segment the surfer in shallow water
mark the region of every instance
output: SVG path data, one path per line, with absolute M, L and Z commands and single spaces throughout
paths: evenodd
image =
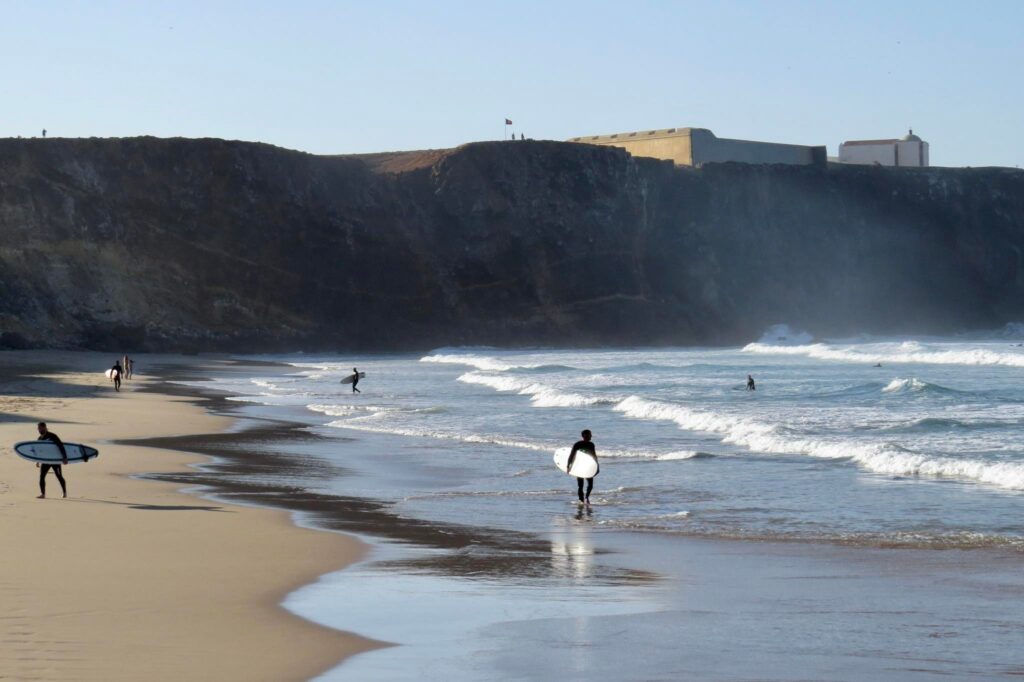
M 361 393 L 357 387 L 359 380 L 359 371 L 354 366 L 353 370 L 352 393 Z
M 754 380 L 752 376 L 748 374 L 746 388 L 749 391 L 756 391 L 756 385 Z
M 592 440 L 592 434 L 590 430 L 584 430 L 581 432 L 582 440 L 576 442 L 573 446 L 568 459 L 566 469 L 571 472 L 577 451 L 582 451 L 588 453 L 597 460 L 596 450 Z M 593 488 L 593 477 L 585 479 L 577 477 L 579 501 L 589 505 L 589 497 Z M 584 479 L 587 484 L 586 492 L 584 495 Z M 596 477 L 600 470 L 598 463 L 598 470 L 595 474 Z
M 61 486 L 64 498 L 67 498 L 66 482 L 62 475 L 62 465 L 40 464 L 36 464 L 40 469 L 39 485 L 41 493 L 38 498 L 45 499 L 45 479 L 48 472 L 52 468 L 57 479 Z M 55 443 L 58 447 L 62 456 L 63 464 L 68 464 L 67 453 L 61 439 L 55 434 L 49 431 L 45 422 L 38 423 L 39 440 L 48 440 Z

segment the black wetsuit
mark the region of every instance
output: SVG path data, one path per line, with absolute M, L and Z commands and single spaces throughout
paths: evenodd
M 118 391 L 120 390 L 121 381 L 121 377 L 123 370 L 119 362 L 112 367 L 112 369 L 114 372 L 113 381 L 115 386 L 115 390 Z
M 61 486 L 63 494 L 66 498 L 66 482 L 62 475 L 62 469 L 61 465 L 41 464 L 39 483 L 41 494 L 45 495 L 45 478 L 50 469 L 52 468 Z M 67 459 L 67 454 L 63 444 L 59 437 L 55 434 L 48 431 L 45 435 L 41 435 L 37 440 L 48 440 L 56 443 L 61 453 L 63 459 Z
M 748 378 L 747 385 L 747 389 L 748 391 L 752 391 L 756 390 L 756 386 L 754 381 L 753 378 Z
M 580 440 L 573 445 L 567 464 L 567 470 L 571 471 L 577 451 L 581 451 L 586 452 L 597 458 L 595 446 L 592 441 Z M 589 500 L 589 496 L 593 488 L 593 477 L 585 479 L 581 478 L 577 478 L 578 488 L 578 497 L 581 502 Z M 587 483 L 587 487 L 585 496 L 583 487 L 584 479 Z M 598 463 L 598 472 L 599 474 L 600 468 Z
M 362 392 L 357 389 L 357 385 L 359 381 L 359 373 L 360 372 L 356 371 L 353 376 L 352 389 L 353 392 Z

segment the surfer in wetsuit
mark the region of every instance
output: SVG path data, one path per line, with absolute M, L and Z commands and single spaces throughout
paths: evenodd
M 115 390 L 119 392 L 121 383 L 121 378 L 123 371 L 119 359 L 110 370 L 113 371 L 112 381 L 114 382 Z
M 746 388 L 749 391 L 755 391 L 756 387 L 755 382 L 752 376 L 748 374 Z
M 359 380 L 359 374 L 358 370 L 354 366 L 353 370 L 352 393 L 361 393 L 357 387 Z
M 591 440 L 592 436 L 590 429 L 581 431 L 582 440 L 576 442 L 573 446 L 568 459 L 566 469 L 571 471 L 577 452 L 582 451 L 588 453 L 597 461 L 596 448 Z M 585 479 L 581 478 L 577 478 L 578 488 L 579 501 L 589 505 L 589 497 L 593 488 L 593 477 Z M 587 484 L 586 494 L 584 496 L 584 479 Z M 599 473 L 600 469 L 598 463 L 598 470 L 595 474 Z
M 52 468 L 63 492 L 63 497 L 67 498 L 66 483 L 62 475 L 62 466 L 42 463 L 36 465 L 40 468 L 39 486 L 41 493 L 37 499 L 45 499 L 45 478 L 50 469 Z M 38 441 L 48 440 L 55 443 L 59 449 L 62 456 L 62 463 L 67 464 L 68 462 L 66 450 L 60 438 L 55 434 L 49 431 L 45 422 L 38 422 L 38 428 L 39 436 Z

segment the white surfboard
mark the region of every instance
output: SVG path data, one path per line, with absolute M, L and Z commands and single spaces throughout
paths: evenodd
M 352 384 L 355 378 L 355 373 L 340 380 L 340 384 Z M 365 372 L 359 372 L 359 378 L 361 379 L 366 376 Z
M 15 443 L 14 448 L 16 454 L 27 460 L 39 463 L 62 465 L 62 456 L 60 450 L 56 443 L 48 440 L 34 440 Z M 63 442 L 68 459 L 68 463 L 78 463 L 90 461 L 98 456 L 99 452 L 94 448 L 80 444 Z
M 115 373 L 113 369 L 109 369 L 104 372 L 104 374 L 108 379 L 113 380 L 114 376 Z
M 570 475 L 580 478 L 592 478 L 598 473 L 599 469 L 598 463 L 596 458 L 587 452 L 578 451 L 574 460 L 572 469 L 570 472 L 567 467 L 568 460 L 572 449 L 567 447 L 556 451 L 553 458 L 555 464 L 558 469 Z

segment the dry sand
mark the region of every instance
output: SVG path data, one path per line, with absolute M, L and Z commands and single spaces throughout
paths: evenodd
M 278 604 L 288 592 L 359 558 L 364 548 L 355 538 L 295 527 L 286 512 L 224 504 L 181 493 L 171 484 L 130 478 L 133 473 L 176 471 L 203 458 L 172 451 L 106 443 L 111 440 L 215 432 L 229 428 L 231 420 L 210 414 L 185 399 L 136 390 L 148 380 L 139 375 L 116 394 L 101 372 L 113 362 L 106 354 L 0 353 L 0 532 L 4 550 L 0 570 L 0 680 L 305 680 L 339 663 L 345 656 L 377 646 L 366 639 L 317 626 L 285 612 Z M 90 443 L 102 451 L 97 461 L 64 467 L 69 499 L 60 499 L 60 485 L 51 473 L 47 480 L 48 499 L 38 501 L 38 470 L 9 449 L 14 442 L 33 439 L 40 419 L 65 441 Z

